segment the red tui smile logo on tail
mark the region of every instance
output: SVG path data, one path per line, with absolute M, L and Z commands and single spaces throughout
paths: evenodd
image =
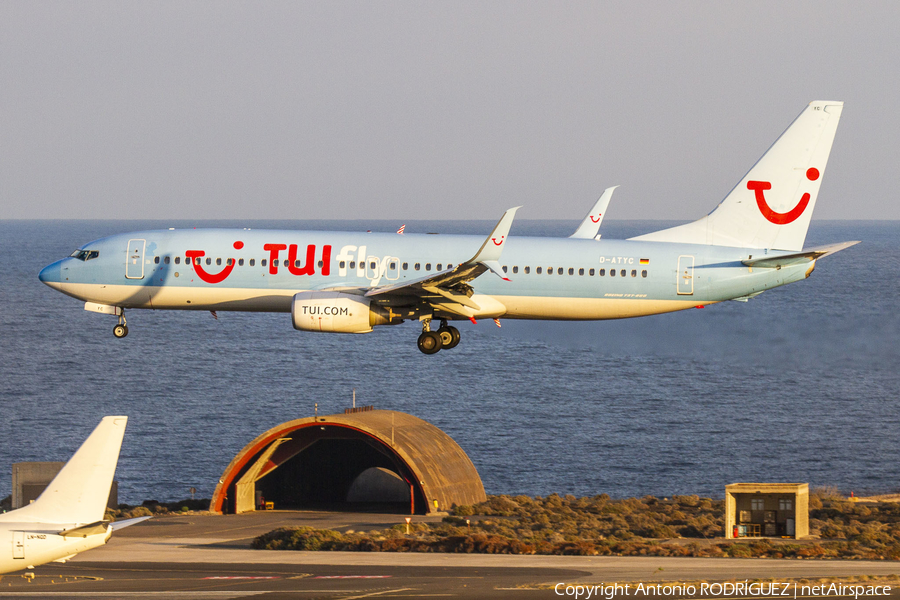
M 764 192 L 772 188 L 771 182 L 762 181 L 747 181 L 747 188 L 755 192 L 755 196 L 759 210 L 766 219 L 774 224 L 781 225 L 785 225 L 793 222 L 804 212 L 808 205 L 811 198 L 810 193 L 804 193 L 796 206 L 788 212 L 782 213 L 778 213 L 771 209 L 765 199 Z M 806 177 L 811 181 L 815 181 L 821 176 L 817 168 L 809 168 L 806 173 Z

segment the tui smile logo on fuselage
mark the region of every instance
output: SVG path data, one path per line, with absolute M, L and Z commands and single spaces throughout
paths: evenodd
M 268 272 L 272 275 L 278 274 L 278 266 L 283 263 L 291 274 L 298 276 L 305 275 L 314 275 L 316 271 L 316 245 L 307 245 L 305 265 L 301 266 L 298 256 L 298 244 L 265 244 L 262 249 L 269 253 Z M 187 250 L 185 255 L 201 280 L 210 284 L 220 283 L 230 276 L 237 262 L 233 257 L 226 260 L 226 266 L 218 273 L 207 272 L 202 265 L 200 259 L 207 254 L 202 250 Z M 330 275 L 331 245 L 324 245 L 322 249 L 321 262 L 321 274 L 325 276 Z M 239 250 L 244 249 L 244 244 L 241 240 L 233 243 L 234 249 Z M 282 261 L 278 259 L 282 250 L 287 250 L 288 258 Z

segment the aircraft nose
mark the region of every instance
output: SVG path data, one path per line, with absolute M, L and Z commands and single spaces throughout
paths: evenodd
M 41 270 L 38 276 L 40 281 L 48 285 L 57 284 L 61 283 L 61 269 L 60 265 L 61 261 L 56 261 Z

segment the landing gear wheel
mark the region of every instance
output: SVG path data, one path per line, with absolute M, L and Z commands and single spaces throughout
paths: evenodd
M 420 351 L 425 354 L 433 354 L 438 352 L 442 347 L 442 343 L 441 336 L 436 332 L 426 331 L 421 334 L 418 339 L 417 344 Z
M 441 326 L 437 332 L 440 335 L 442 343 L 442 349 L 451 349 L 457 346 L 460 342 L 461 336 L 457 328 L 450 326 Z
M 113 333 L 116 338 L 125 338 L 128 334 L 128 327 L 122 324 L 118 324 L 113 328 Z

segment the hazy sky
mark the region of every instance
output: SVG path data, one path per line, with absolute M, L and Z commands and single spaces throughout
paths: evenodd
M 494 219 L 510 206 L 524 205 L 519 218 L 581 219 L 605 187 L 619 184 L 608 218 L 694 219 L 710 212 L 811 99 L 843 100 L 846 104 L 816 209 L 816 219 L 900 219 L 897 193 L 900 117 L 893 112 L 900 88 L 900 2 L 482 2 L 48 2 L 1 0 L 0 5 L 0 218 Z

